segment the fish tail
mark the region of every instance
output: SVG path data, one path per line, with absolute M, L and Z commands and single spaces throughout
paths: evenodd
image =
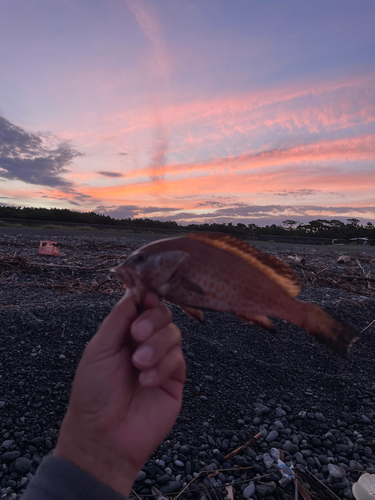
M 347 356 L 353 343 L 360 338 L 360 334 L 354 328 L 347 324 L 337 320 L 322 309 L 317 305 L 310 303 L 300 303 L 303 310 L 302 321 L 296 322 L 292 320 L 293 323 L 303 328 L 331 350 L 343 357 Z

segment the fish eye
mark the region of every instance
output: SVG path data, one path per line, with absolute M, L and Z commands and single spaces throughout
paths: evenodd
M 141 253 L 140 253 L 135 257 L 135 261 L 138 263 L 144 262 L 145 260 L 145 255 Z

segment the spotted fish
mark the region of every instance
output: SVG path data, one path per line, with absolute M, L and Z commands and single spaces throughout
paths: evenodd
M 254 323 L 268 330 L 273 330 L 274 326 L 269 316 L 286 320 L 302 328 L 335 352 L 343 356 L 347 354 L 351 346 L 359 337 L 358 331 L 348 325 L 335 319 L 315 304 L 300 301 L 295 298 L 301 291 L 301 286 L 291 268 L 277 257 L 260 252 L 243 241 L 228 235 L 200 232 L 177 237 L 167 238 L 150 243 L 136 250 L 120 265 L 111 271 L 136 298 L 140 304 L 145 293 L 149 290 L 156 292 L 159 296 L 179 306 L 192 318 L 203 322 L 205 310 L 214 310 L 233 314 L 248 323 Z

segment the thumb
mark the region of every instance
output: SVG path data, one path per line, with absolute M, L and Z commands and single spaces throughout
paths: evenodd
M 130 329 L 132 323 L 138 315 L 136 303 L 132 295 L 127 293 L 126 293 L 124 297 L 116 304 L 108 316 L 104 320 L 102 324 L 90 343 L 99 352 L 105 357 L 116 352 L 122 348 Z

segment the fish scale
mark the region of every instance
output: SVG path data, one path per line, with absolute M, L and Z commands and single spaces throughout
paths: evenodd
M 234 314 L 245 322 L 257 324 L 268 330 L 275 329 L 269 316 L 286 320 L 304 329 L 318 340 L 340 355 L 345 356 L 354 342 L 359 338 L 359 334 L 354 328 L 332 317 L 317 305 L 300 301 L 296 298 L 302 287 L 288 265 L 276 257 L 263 253 L 244 242 L 228 235 L 201 232 L 155 241 L 140 248 L 127 257 L 124 262 L 112 271 L 135 298 L 140 306 L 148 289 L 169 301 L 178 305 L 192 318 L 203 321 L 204 317 L 203 310 L 212 310 Z

